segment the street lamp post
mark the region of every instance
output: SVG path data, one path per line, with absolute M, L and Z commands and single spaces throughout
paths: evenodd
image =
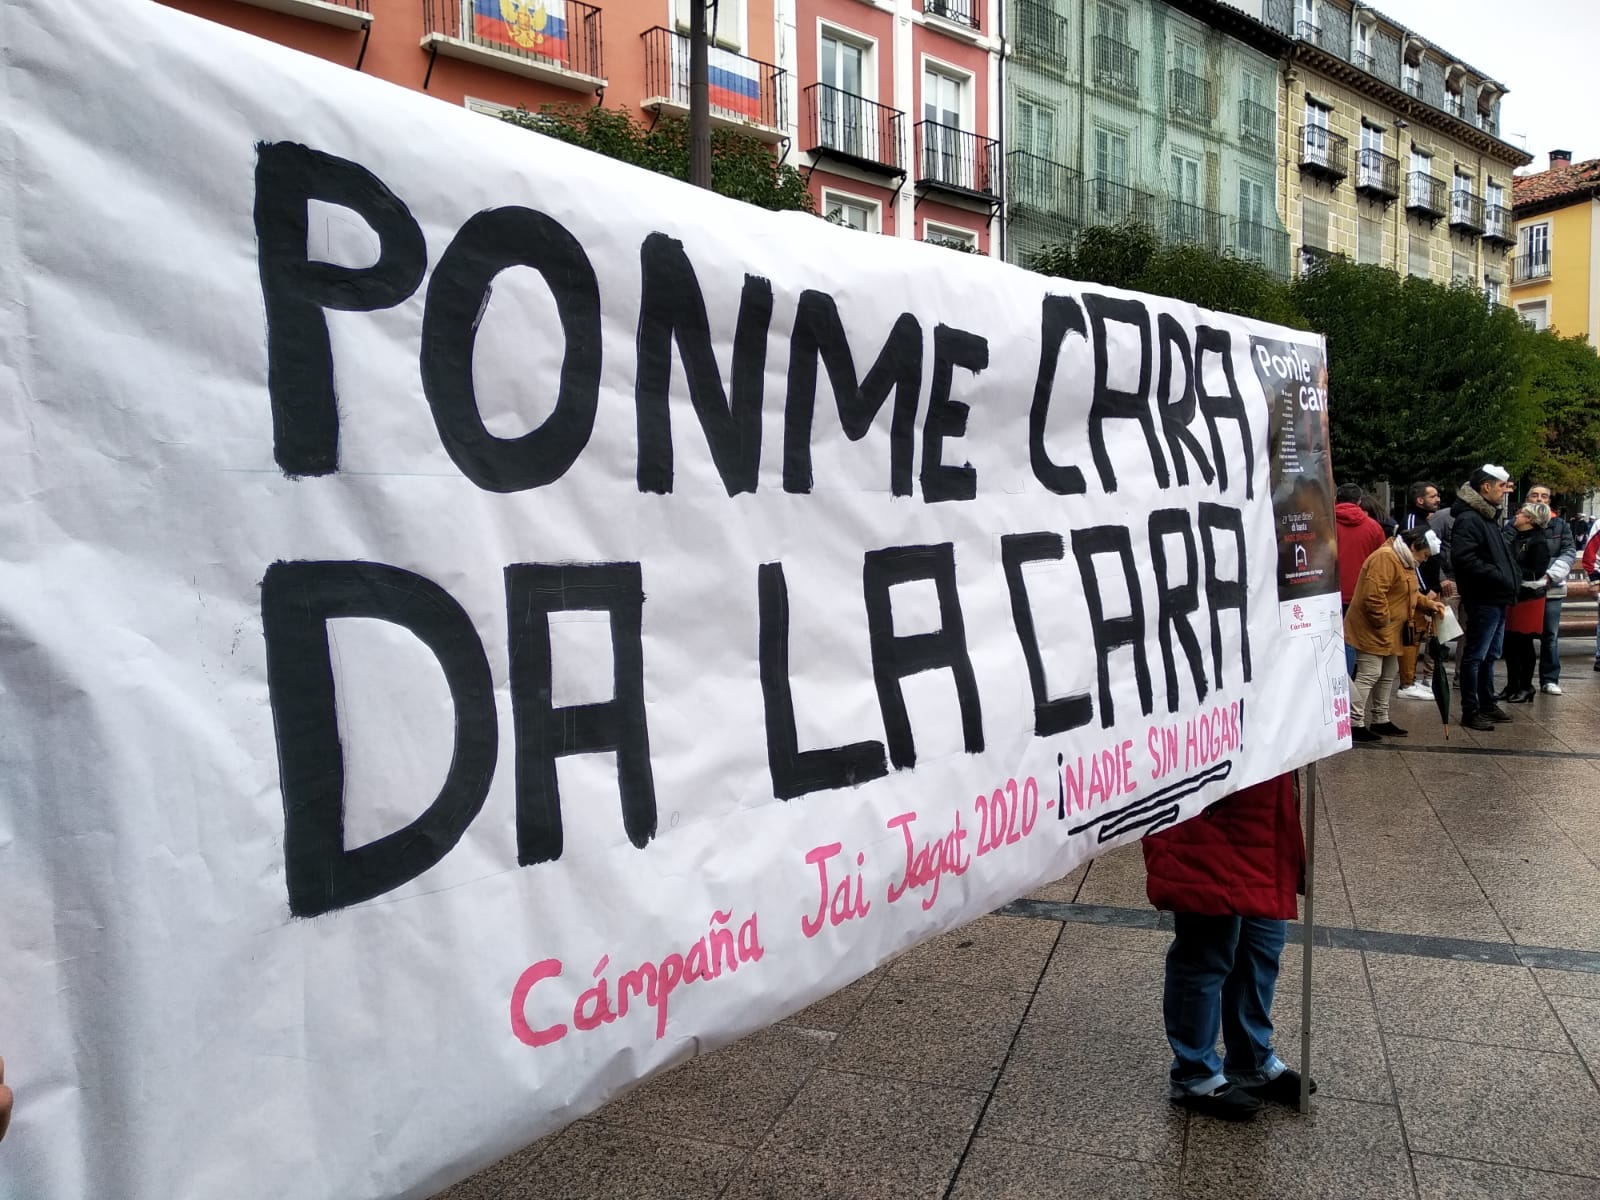
M 690 0 L 690 50 L 689 183 L 707 189 L 711 188 L 711 160 L 708 74 L 708 43 L 706 23 L 707 0 Z

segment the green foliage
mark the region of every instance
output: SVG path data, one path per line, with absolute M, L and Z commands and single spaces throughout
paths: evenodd
M 985 252 L 974 243 L 956 238 L 950 238 L 935 236 L 925 238 L 926 244 L 935 245 L 961 253 L 984 256 Z
M 1529 391 L 1542 419 L 1538 446 L 1530 465 L 1532 481 L 1545 483 L 1558 494 L 1575 495 L 1600 487 L 1600 355 L 1581 337 L 1562 338 L 1553 331 L 1535 331 L 1524 326 L 1520 332 L 1530 364 Z
M 519 109 L 501 114 L 505 121 L 679 180 L 688 179 L 689 139 L 687 121 L 667 116 L 648 127 L 627 111 L 596 106 L 548 105 L 538 114 Z M 811 197 L 798 170 L 777 161 L 769 146 L 754 137 L 733 130 L 712 130 L 712 189 L 720 194 L 771 210 L 815 211 Z
M 1294 305 L 1288 285 L 1259 265 L 1241 259 L 1219 256 L 1197 246 L 1163 244 L 1149 226 L 1134 224 L 1085 228 L 1069 242 L 1044 247 L 1030 266 L 1041 273 L 1180 299 L 1214 310 L 1303 329 L 1304 320 Z

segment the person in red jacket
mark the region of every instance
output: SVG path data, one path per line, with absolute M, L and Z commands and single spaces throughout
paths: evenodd
M 1270 1013 L 1289 919 L 1297 915 L 1297 896 L 1304 888 L 1305 857 L 1296 774 L 1288 773 L 1238 791 L 1189 820 L 1144 838 L 1148 898 L 1155 907 L 1174 912 L 1174 940 L 1167 955 L 1163 1007 L 1167 1035 L 1174 1054 L 1168 1080 L 1172 1103 L 1226 1120 L 1250 1120 L 1266 1101 L 1298 1108 L 1301 1077 L 1274 1052 Z M 1215 1048 L 1220 1032 L 1227 1056 L 1220 1059 Z
M 1367 558 L 1387 541 L 1382 526 L 1361 507 L 1364 491 L 1358 485 L 1346 484 L 1339 487 L 1336 493 L 1335 517 L 1338 528 L 1338 570 L 1342 602 L 1346 610 L 1351 601 L 1361 569 Z

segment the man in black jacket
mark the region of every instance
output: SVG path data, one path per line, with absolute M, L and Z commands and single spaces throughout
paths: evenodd
M 1467 484 L 1461 487 L 1452 506 L 1451 562 L 1460 596 L 1464 628 L 1463 649 L 1459 678 L 1463 727 L 1483 731 L 1493 729 L 1496 722 L 1510 721 L 1510 715 L 1496 703 L 1492 664 L 1502 651 L 1507 607 L 1518 598 L 1519 575 L 1501 524 L 1499 505 L 1509 484 L 1509 474 L 1500 466 L 1486 465 L 1473 472 Z

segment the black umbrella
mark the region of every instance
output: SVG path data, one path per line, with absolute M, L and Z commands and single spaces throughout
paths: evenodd
M 1446 663 L 1448 655 L 1447 646 L 1436 637 L 1432 637 L 1429 643 L 1429 653 L 1433 662 L 1432 689 L 1435 701 L 1440 713 L 1446 739 L 1449 735 L 1451 700 L 1451 686 L 1447 672 Z

